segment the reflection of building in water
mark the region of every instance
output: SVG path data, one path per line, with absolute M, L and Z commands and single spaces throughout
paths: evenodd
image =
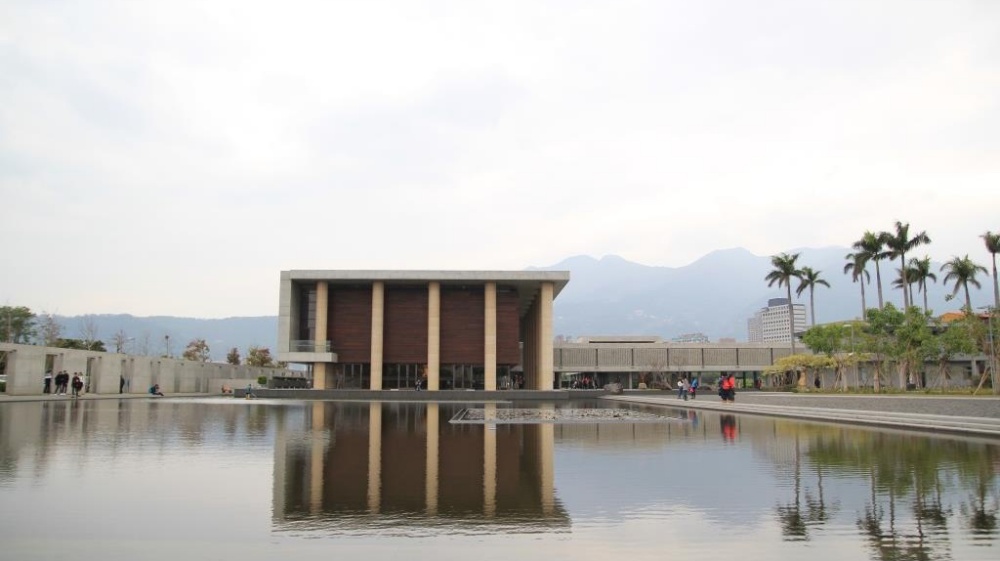
M 382 524 L 388 529 L 427 529 L 430 519 L 461 520 L 465 532 L 502 526 L 504 531 L 550 531 L 569 527 L 569 518 L 554 496 L 553 425 L 461 425 L 446 422 L 462 405 L 399 403 L 344 404 L 318 401 L 307 406 L 301 419 L 294 410 L 284 411 L 276 435 L 274 481 L 274 521 L 277 528 L 339 531 L 369 530 Z

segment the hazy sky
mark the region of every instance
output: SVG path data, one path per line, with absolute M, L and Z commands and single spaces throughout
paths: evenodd
M 0 303 L 62 314 L 120 313 L 209 317 L 276 314 L 279 272 L 284 269 L 517 269 L 554 264 L 569 256 L 616 254 L 647 265 L 682 266 L 713 250 L 741 246 L 763 256 L 798 247 L 848 246 L 867 229 L 889 229 L 899 219 L 932 236 L 927 252 L 937 261 L 965 253 L 988 265 L 980 233 L 1000 230 L 1000 2 L 948 0 L 717 1 L 273 2 L 73 2 L 4 0 L 0 10 Z

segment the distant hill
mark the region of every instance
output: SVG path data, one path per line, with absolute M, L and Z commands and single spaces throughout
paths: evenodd
M 550 266 L 528 268 L 532 270 L 570 270 L 571 280 L 555 301 L 554 331 L 556 335 L 659 335 L 667 339 L 687 333 L 702 332 L 712 340 L 726 337 L 746 341 L 746 320 L 770 298 L 784 296 L 784 289 L 769 288 L 763 278 L 771 268 L 769 256 L 757 256 L 742 248 L 715 251 L 686 266 L 676 268 L 641 265 L 613 255 L 598 259 L 587 256 L 575 256 Z M 165 353 L 168 340 L 172 354 L 179 355 L 191 339 L 205 338 L 214 360 L 224 360 L 229 349 L 236 346 L 244 357 L 249 346 L 260 345 L 276 350 L 277 320 L 276 316 L 203 319 L 162 316 L 138 317 L 128 315 L 94 315 L 57 318 L 64 327 L 64 337 L 80 337 L 84 321 L 92 321 L 109 350 L 114 350 L 111 340 L 120 329 L 131 338 L 129 352 L 156 355 Z M 798 263 L 820 271 L 830 286 L 816 288 L 816 310 L 819 323 L 851 319 L 860 315 L 860 287 L 842 272 L 848 248 L 832 247 L 816 249 L 805 248 L 789 251 L 801 254 Z M 952 291 L 934 283 L 929 287 L 930 307 L 937 313 L 960 308 L 959 301 L 946 302 L 944 297 Z M 882 262 L 884 299 L 901 306 L 901 291 L 889 289 L 897 267 L 896 263 Z M 973 291 L 973 306 L 991 304 L 989 277 L 983 279 L 984 290 Z M 872 269 L 872 284 L 866 288 L 869 307 L 878 305 Z M 792 297 L 808 306 L 808 292 L 797 298 Z M 941 264 L 934 263 L 932 271 L 937 272 Z
M 277 340 L 277 316 L 249 317 L 236 317 L 220 319 L 203 319 L 165 316 L 139 317 L 123 314 L 106 314 L 67 317 L 55 316 L 63 327 L 63 337 L 80 338 L 84 330 L 84 322 L 92 321 L 97 331 L 97 338 L 103 341 L 108 351 L 115 351 L 113 339 L 120 329 L 129 338 L 127 351 L 134 354 L 151 355 L 161 355 L 166 353 L 168 343 L 171 355 L 180 356 L 189 342 L 195 339 L 205 339 L 209 346 L 213 361 L 223 361 L 231 348 L 237 347 L 244 359 L 249 346 L 263 346 L 275 351 Z
M 770 256 L 757 256 L 742 248 L 714 251 L 687 266 L 674 268 L 640 265 L 612 255 L 599 259 L 578 255 L 551 266 L 531 268 L 535 270 L 569 270 L 572 279 L 555 301 L 554 332 L 566 336 L 593 335 L 660 335 L 667 339 L 687 333 L 702 332 L 712 340 L 728 337 L 746 341 L 746 320 L 770 298 L 785 296 L 785 288 L 768 287 L 764 278 L 771 269 Z M 851 319 L 861 315 L 860 286 L 843 273 L 844 257 L 851 250 L 843 247 L 794 249 L 788 253 L 801 253 L 797 263 L 820 271 L 830 287 L 817 287 L 815 294 L 817 322 L 821 323 Z M 930 308 L 938 314 L 959 308 L 959 301 L 946 302 L 945 297 L 951 290 L 932 283 L 928 290 Z M 881 262 L 885 302 L 902 306 L 902 292 L 889 288 L 899 266 L 893 262 Z M 988 278 L 983 278 L 984 290 L 972 291 L 973 306 L 987 305 L 992 301 Z M 866 290 L 868 307 L 878 306 L 874 269 L 870 267 L 872 279 Z M 793 299 L 809 308 L 808 290 L 799 298 L 794 295 L 798 283 L 793 283 Z M 932 270 L 937 272 L 941 264 L 934 262 Z M 914 294 L 919 305 L 923 297 Z

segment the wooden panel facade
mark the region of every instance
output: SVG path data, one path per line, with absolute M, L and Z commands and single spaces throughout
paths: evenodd
M 402 286 L 386 285 L 384 307 L 383 360 L 384 364 L 427 364 L 427 344 L 428 290 L 426 285 Z M 441 290 L 440 359 L 442 364 L 459 364 L 482 365 L 484 360 L 485 306 L 484 288 L 480 286 L 456 287 L 443 286 Z M 336 353 L 340 363 L 371 363 L 371 313 L 372 291 L 370 286 L 331 286 L 329 290 L 328 329 L 332 352 Z M 512 366 L 520 364 L 520 332 L 519 301 L 517 291 L 500 288 L 497 295 L 497 364 Z
M 383 360 L 387 364 L 396 363 L 427 364 L 428 320 L 428 286 L 396 286 L 388 285 L 385 290 Z
M 516 291 L 498 288 L 497 299 L 497 365 L 503 365 L 514 366 L 520 363 L 519 330 L 520 325 L 519 310 L 519 298 Z
M 458 288 L 442 286 L 441 290 L 440 355 L 441 364 L 482 364 L 485 351 L 484 341 L 485 303 L 484 287 L 480 286 Z
M 372 291 L 371 287 L 349 287 L 331 286 L 329 292 L 328 334 L 330 338 L 332 352 L 337 353 L 340 363 L 371 363 L 371 337 Z

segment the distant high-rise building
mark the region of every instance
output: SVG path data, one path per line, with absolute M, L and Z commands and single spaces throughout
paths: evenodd
M 748 342 L 791 342 L 792 331 L 789 326 L 788 303 L 788 298 L 773 298 L 768 300 L 768 305 L 755 313 L 753 317 L 748 319 Z M 795 332 L 803 332 L 806 328 L 806 312 L 803 304 L 792 304 L 792 309 Z
M 677 343 L 707 343 L 711 341 L 705 334 L 698 332 L 696 333 L 689 333 L 680 335 L 672 338 L 671 341 Z

